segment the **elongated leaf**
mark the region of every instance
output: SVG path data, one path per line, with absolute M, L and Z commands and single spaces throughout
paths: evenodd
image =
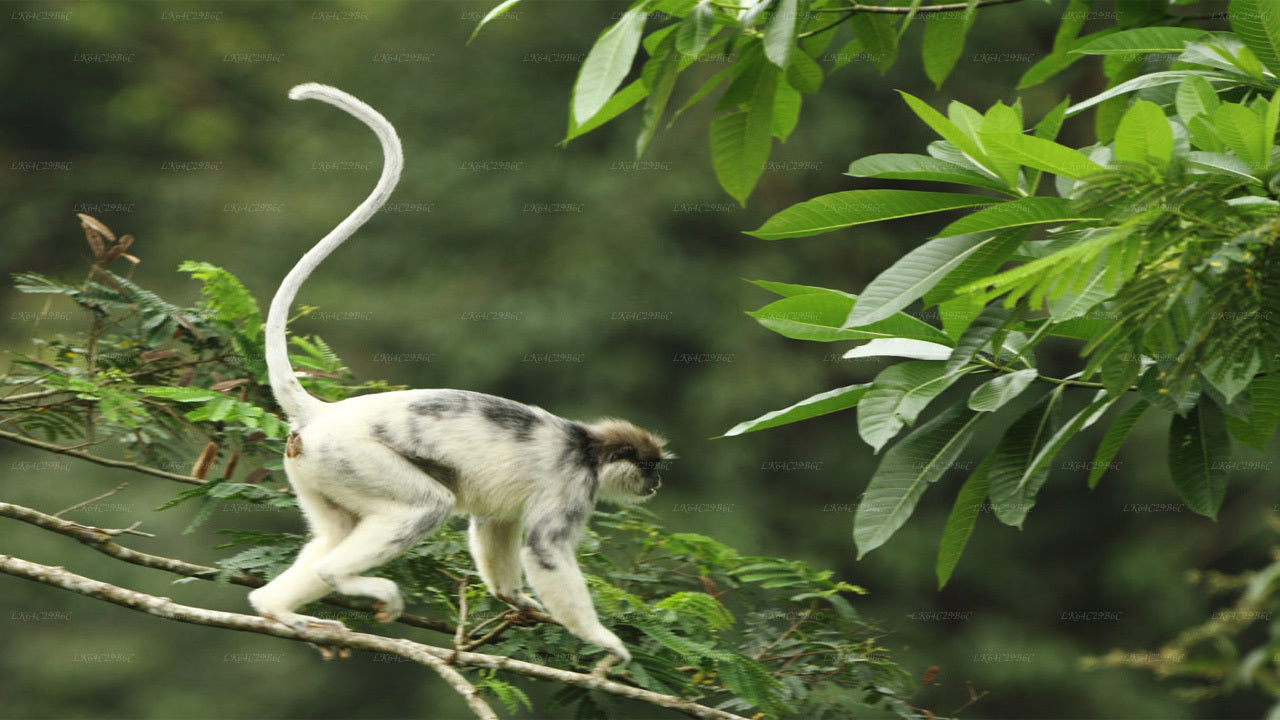
M 1212 116 L 1220 104 L 1219 98 L 1211 85 L 1202 76 L 1190 75 L 1180 83 L 1175 96 L 1175 105 L 1178 116 L 1186 123 L 1190 123 L 1191 119 L 1198 115 Z
M 932 400 L 962 376 L 962 372 L 947 373 L 942 362 L 922 361 L 908 361 L 891 366 L 882 370 L 860 402 L 857 419 L 859 435 L 877 452 L 906 425 L 911 425 Z
M 929 290 L 979 247 L 987 238 L 980 235 L 961 235 L 930 240 L 901 258 L 869 283 L 845 323 L 845 327 L 858 327 L 879 321 L 890 316 L 913 302 Z
M 781 142 L 785 143 L 798 123 L 802 104 L 802 94 L 788 82 L 782 73 L 778 73 L 771 125 L 771 134 Z
M 1260 451 L 1265 451 L 1280 422 L 1280 375 L 1270 374 L 1255 378 L 1250 387 L 1250 405 L 1249 420 L 1245 422 L 1228 415 L 1225 420 L 1230 434 L 1241 442 Z
M 888 451 L 872 477 L 859 505 L 855 518 L 854 536 L 859 559 L 881 545 L 903 525 L 912 513 L 928 485 L 939 479 L 954 463 L 972 436 L 975 424 L 980 415 L 960 406 L 953 406 L 914 431 Z
M 1021 481 L 1025 472 L 1029 470 L 1036 455 L 1045 446 L 1057 428 L 1057 414 L 1061 392 L 1055 391 L 1050 393 L 1007 428 L 991 455 L 988 493 L 994 514 L 1003 523 L 1020 528 L 1030 508 L 1030 500 L 1024 495 L 1024 486 Z M 1033 482 L 1042 478 L 1032 477 Z M 1047 477 L 1047 469 L 1042 473 Z
M 1072 210 L 1070 201 L 1062 198 L 1046 197 L 1029 197 L 999 203 L 975 212 L 948 225 L 939 232 L 938 236 L 953 236 L 974 233 L 984 233 L 1007 228 L 1029 226 L 1048 223 L 1062 223 L 1093 219 Z
M 1011 192 L 1004 184 L 988 175 L 982 174 L 961 166 L 925 155 L 885 153 L 865 157 L 852 162 L 846 174 L 855 177 L 932 181 L 960 184 L 990 189 L 1005 193 Z
M 1035 368 L 1028 368 L 1010 373 L 1000 375 L 977 387 L 970 395 L 967 404 L 970 409 L 980 412 L 993 412 L 999 409 L 1026 390 L 1039 374 Z
M 923 36 L 922 57 L 927 75 L 936 87 L 940 87 L 951 72 L 963 51 L 965 39 L 973 24 L 978 0 L 967 0 L 967 7 L 962 11 L 932 15 L 926 24 Z
M 1228 477 L 1227 466 L 1230 456 L 1230 443 L 1221 413 L 1211 401 L 1197 403 L 1185 416 L 1174 415 L 1170 424 L 1168 458 L 1172 481 L 1180 496 L 1193 511 L 1214 519 L 1225 496 Z
M 785 74 L 786 80 L 796 90 L 806 94 L 816 93 L 820 90 L 824 75 L 821 66 L 806 52 L 793 52 L 790 63 L 786 68 Z
M 768 60 L 780 69 L 785 69 L 789 63 L 795 42 L 797 19 L 797 0 L 775 0 L 773 13 L 766 24 L 764 34 L 764 50 Z
M 1103 167 L 1078 151 L 1046 139 L 1015 133 L 983 134 L 982 139 L 985 147 L 991 152 L 1001 153 L 1015 159 L 1023 165 L 1071 179 L 1080 179 L 1090 174 L 1103 170 Z
M 1112 424 L 1105 434 L 1099 445 L 1091 464 L 1088 485 L 1090 489 L 1095 488 L 1103 476 L 1134 426 L 1150 405 L 1144 401 L 1139 400 L 1123 412 Z
M 846 386 L 814 395 L 785 408 L 767 413 L 753 420 L 740 423 L 726 432 L 724 436 L 734 436 L 775 427 L 855 407 L 870 387 L 870 383 Z
M 950 345 L 946 335 L 936 328 L 919 319 L 903 313 L 896 313 L 879 322 L 855 329 L 842 328 L 843 320 L 856 305 L 856 298 L 847 294 L 825 293 L 806 293 L 776 301 L 756 311 L 747 313 L 763 326 L 786 337 L 794 339 L 822 342 L 851 341 L 884 338 L 908 338 Z
M 574 113 L 570 113 L 569 122 L 570 126 L 565 137 L 560 144 L 565 145 L 571 140 L 589 132 L 605 124 L 647 97 L 648 91 L 642 79 L 637 79 L 626 86 L 613 95 L 598 112 L 585 123 L 578 124 L 574 119 Z
M 493 20 L 503 15 L 523 0 L 505 0 L 486 14 L 479 22 L 468 39 L 467 44 L 469 45 L 476 38 L 483 27 Z
M 856 296 L 846 292 L 823 287 L 759 280 L 749 280 L 752 284 L 784 297 L 792 297 L 797 295 L 814 294 L 831 294 L 843 296 L 855 300 Z
M 925 341 L 902 338 L 876 339 L 847 351 L 842 357 L 847 359 L 874 357 L 894 357 L 921 360 L 946 360 L 952 356 L 953 350 L 952 346 Z M 964 365 L 962 363 L 954 368 L 948 368 L 949 372 Z
M 765 65 L 755 76 L 755 83 L 748 106 L 743 110 L 713 119 L 711 126 L 711 146 L 713 165 L 720 185 L 742 205 L 760 177 L 771 150 L 774 101 L 778 80 L 776 67 Z
M 955 289 L 972 281 L 993 274 L 1014 252 L 1028 234 L 1028 228 L 1020 227 L 997 232 L 991 235 L 955 269 L 923 296 L 926 306 L 942 303 L 955 298 Z M 940 309 L 940 315 L 944 326 L 950 336 L 955 325 L 949 321 L 954 320 Z M 963 325 L 967 326 L 967 319 Z
M 603 32 L 588 54 L 581 67 L 573 93 L 573 118 L 578 125 L 583 125 L 600 110 L 614 93 L 628 73 L 639 46 L 647 14 L 643 5 L 630 9 L 615 23 Z
M 1072 416 L 1048 441 L 1037 453 L 1019 481 L 1024 507 L 1029 510 L 1034 503 L 1036 495 L 1048 476 L 1050 469 L 1050 463 L 1066 444 L 1081 431 L 1095 422 L 1118 400 L 1101 390 L 1091 403 Z
M 642 73 L 642 78 L 648 91 L 643 111 L 642 126 L 636 142 L 636 158 L 641 157 L 649 145 L 665 111 L 669 99 L 681 64 L 681 56 L 675 48 L 674 34 L 669 34 L 657 47 L 654 54 L 646 64 Z
M 714 10 L 710 0 L 701 0 L 683 19 L 677 31 L 676 40 L 676 49 L 685 56 L 696 57 L 701 54 L 705 48 L 714 28 Z
M 1167 166 L 1173 151 L 1173 132 L 1163 110 L 1154 103 L 1140 99 L 1132 104 L 1122 117 L 1116 130 L 1114 141 L 1114 153 L 1117 161 L 1139 164 L 1155 164 L 1161 167 Z
M 935 570 L 940 590 L 946 585 L 970 537 L 988 491 L 988 482 L 987 475 L 990 465 L 989 457 L 978 466 L 961 487 L 946 522 L 940 544 Z
M 953 371 L 970 362 L 982 349 L 1008 320 L 1011 314 L 1008 310 L 997 305 L 993 305 L 986 308 L 969 326 L 957 341 L 954 349 L 947 362 L 946 370 Z
M 1273 0 L 1231 0 L 1228 12 L 1232 28 L 1237 35 L 1261 62 L 1276 75 L 1280 76 L 1280 13 L 1277 9 Z
M 759 228 L 746 234 L 766 240 L 809 236 L 861 224 L 981 205 L 987 205 L 998 201 L 993 198 L 975 195 L 905 190 L 874 189 L 846 191 L 819 196 L 792 206 L 772 216 Z
M 1131 80 L 1123 82 L 1101 93 L 1068 108 L 1066 115 L 1070 117 L 1107 100 L 1142 89 L 1178 84 L 1190 75 L 1198 75 L 1220 88 L 1238 82 L 1223 77 L 1217 73 L 1205 71 L 1174 70 L 1143 74 Z
M 915 114 L 936 132 L 977 164 L 985 167 L 985 157 L 978 142 L 949 119 L 921 100 L 903 91 L 898 91 Z
M 1024 73 L 1017 84 L 1019 90 L 1036 85 L 1048 79 L 1081 58 L 1077 55 L 1071 55 L 1067 52 L 1078 42 L 1077 38 L 1090 14 L 1094 0 L 1072 0 L 1065 9 L 1056 32 L 1051 53 L 1039 61 Z
M 1226 103 L 1217 108 L 1213 118 L 1213 123 L 1222 142 L 1245 162 L 1257 174 L 1269 167 L 1270 151 L 1274 138 L 1264 137 L 1262 121 L 1252 110 L 1237 103 Z
M 1154 53 L 1181 53 L 1187 43 L 1199 40 L 1208 35 L 1208 31 L 1193 28 L 1171 27 L 1144 27 L 1126 30 L 1105 35 L 1080 44 L 1069 52 L 1077 54 L 1096 55 L 1118 54 L 1135 55 Z
M 886 14 L 859 13 L 852 16 L 849 22 L 854 31 L 864 53 L 882 74 L 894 64 L 898 50 L 899 36 L 894 27 L 895 18 Z

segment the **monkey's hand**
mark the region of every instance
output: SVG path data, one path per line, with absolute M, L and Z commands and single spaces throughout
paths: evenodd
M 517 591 L 516 593 L 508 595 L 501 595 L 495 594 L 496 598 L 524 614 L 529 614 L 530 612 L 546 614 L 545 608 L 539 603 L 525 593 Z
M 344 630 L 348 629 L 341 621 L 317 618 L 310 616 L 291 613 L 278 615 L 262 613 L 263 617 L 289 627 L 300 637 L 306 637 L 309 629 L 314 627 L 327 629 Z

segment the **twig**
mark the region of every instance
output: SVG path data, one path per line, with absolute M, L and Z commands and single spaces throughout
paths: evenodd
M 475 640 L 465 644 L 460 649 L 465 651 L 469 651 L 486 644 L 508 629 L 514 624 L 512 616 L 510 613 L 500 616 L 496 616 L 485 622 L 486 624 L 497 618 L 501 618 L 501 623 L 493 630 L 487 634 Z M 481 628 L 477 627 L 477 631 Z
M 180 560 L 137 551 L 115 543 L 110 532 L 52 516 L 24 506 L 0 502 L 0 516 L 16 519 L 72 538 L 101 553 L 129 563 L 188 577 L 214 581 L 223 571 L 217 568 L 199 565 Z M 403 613 L 397 621 L 403 624 L 448 634 L 453 633 L 453 627 L 447 623 L 417 614 Z M 322 599 L 325 604 L 350 610 L 372 614 L 371 604 L 334 594 Z M 231 572 L 225 577 L 230 583 L 255 589 L 265 584 L 261 579 L 243 572 Z
M 104 499 L 113 495 L 126 487 L 129 484 L 126 482 L 121 484 L 114 489 L 100 495 L 81 502 L 64 509 L 53 514 L 54 517 L 59 517 L 66 513 L 97 501 Z
M 166 471 L 130 462 L 114 460 L 67 448 L 9 431 L 0 430 L 0 438 L 50 452 L 70 456 L 104 466 L 131 470 L 137 472 L 193 485 L 203 485 L 204 481 L 194 477 Z
M 966 2 L 937 5 L 923 5 L 914 9 L 909 6 L 889 6 L 867 5 L 856 3 L 837 7 L 816 9 L 811 11 L 817 13 L 829 13 L 842 12 L 880 14 L 923 14 L 966 10 L 970 5 Z M 1023 0 L 980 0 L 974 7 L 978 8 L 1019 2 Z
M 695 717 L 722 720 L 747 720 L 741 716 L 684 699 L 626 685 L 606 678 L 552 668 L 503 656 L 456 651 L 406 640 L 331 628 L 311 628 L 301 637 L 286 625 L 258 617 L 182 605 L 167 599 L 123 588 L 72 573 L 64 569 L 35 563 L 0 553 L 0 572 L 47 584 L 169 620 L 254 633 L 319 644 L 388 653 L 428 665 L 462 694 L 477 715 L 483 718 L 496 717 L 471 684 L 443 661 L 457 656 L 458 665 L 504 670 L 565 685 L 583 687 L 672 709 Z
M 456 652 L 462 650 L 464 645 L 465 629 L 467 622 L 468 611 L 466 594 L 468 585 L 466 577 L 457 579 L 458 585 L 459 607 L 458 620 L 453 639 L 453 645 Z

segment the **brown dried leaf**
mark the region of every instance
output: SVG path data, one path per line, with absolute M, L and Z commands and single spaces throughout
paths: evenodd
M 195 378 L 196 372 L 193 368 L 189 367 L 184 369 L 180 376 L 174 383 L 176 387 L 186 387 L 191 385 Z
M 270 476 L 271 471 L 261 467 L 257 467 L 248 473 L 243 480 L 244 483 L 251 484 L 256 484 Z
M 247 378 L 237 378 L 214 383 L 209 389 L 220 392 L 226 390 L 246 384 L 251 381 Z
M 116 238 L 113 232 L 104 224 L 92 216 L 82 213 L 76 213 L 87 233 L 91 230 L 96 232 L 114 242 Z
M 234 473 L 240 457 L 240 453 L 234 451 L 228 460 L 221 478 L 226 479 L 230 479 Z
M 254 430 L 244 434 L 244 439 L 249 442 L 259 442 L 267 438 L 265 433 L 259 430 Z
M 206 445 L 193 465 L 189 475 L 199 479 L 206 479 L 208 472 L 212 468 L 216 458 L 219 446 L 216 442 L 210 441 Z
M 134 240 L 133 236 L 130 234 L 126 234 L 118 239 L 118 245 L 122 250 L 126 250 L 133 244 Z
M 117 245 L 112 247 L 106 252 L 104 262 L 109 262 L 119 257 L 123 254 L 123 249 Z
M 125 253 L 120 256 L 124 258 L 135 266 L 140 263 L 140 259 L 132 254 Z

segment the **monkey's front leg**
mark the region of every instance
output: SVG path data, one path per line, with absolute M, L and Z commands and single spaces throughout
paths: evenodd
M 541 601 L 547 606 L 549 614 L 575 635 L 608 651 L 621 663 L 629 661 L 631 656 L 619 638 L 599 622 L 584 579 L 577 564 L 572 538 L 561 539 L 531 532 L 520 554 L 526 575 Z
M 478 572 L 493 596 L 499 600 L 522 612 L 531 611 L 546 612 L 542 606 L 523 592 L 519 553 L 521 530 L 518 522 L 476 516 L 472 516 L 469 531 L 470 550 Z

